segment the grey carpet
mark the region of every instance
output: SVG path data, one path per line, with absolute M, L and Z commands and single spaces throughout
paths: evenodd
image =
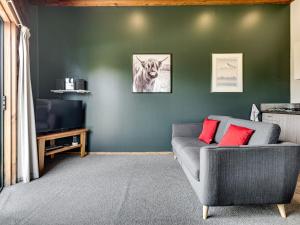
M 276 206 L 215 207 L 210 209 L 208 221 L 202 220 L 202 208 L 179 165 L 173 160 L 172 156 L 88 156 L 82 159 L 71 156 L 60 156 L 48 163 L 47 172 L 43 177 L 28 184 L 20 184 L 4 189 L 0 195 L 0 225 L 7 225 L 17 224 L 26 225 L 78 225 L 92 225 L 96 224 L 111 225 L 197 225 L 202 224 L 215 225 L 247 224 L 254 225 L 300 224 L 300 206 L 295 204 L 288 205 L 288 218 L 285 220 L 280 217 Z

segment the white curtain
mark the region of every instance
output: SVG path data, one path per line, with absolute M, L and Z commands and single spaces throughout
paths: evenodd
M 34 112 L 32 92 L 31 86 L 30 71 L 30 66 L 29 43 L 30 33 L 28 27 L 22 26 L 20 31 L 19 50 L 19 66 L 18 89 L 18 110 L 17 117 L 18 121 L 17 128 L 18 129 L 17 136 L 17 154 L 18 181 L 22 181 L 25 183 L 30 182 L 31 179 L 39 178 L 38 161 L 38 157 L 36 139 L 35 119 Z

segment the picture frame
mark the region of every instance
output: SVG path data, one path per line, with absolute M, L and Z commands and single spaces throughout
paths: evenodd
M 172 55 L 169 53 L 148 53 L 150 54 L 142 53 L 136 53 L 132 55 L 132 93 L 172 93 Z
M 212 75 L 211 88 L 211 92 L 243 92 L 243 53 L 232 53 L 230 54 L 212 54 Z

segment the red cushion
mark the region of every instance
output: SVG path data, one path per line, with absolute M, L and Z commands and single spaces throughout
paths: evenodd
M 237 146 L 249 144 L 248 143 L 251 137 L 254 132 L 254 130 L 247 128 L 234 125 L 231 124 L 228 129 L 226 133 L 224 135 L 218 146 Z
M 208 144 L 212 143 L 212 142 L 214 139 L 217 128 L 220 121 L 216 120 L 206 119 L 208 118 L 206 118 L 203 123 L 203 128 L 201 134 L 199 136 L 199 140 L 204 142 Z

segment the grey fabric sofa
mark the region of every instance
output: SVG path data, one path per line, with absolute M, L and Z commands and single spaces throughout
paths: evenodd
M 209 207 L 214 206 L 246 205 L 257 204 L 277 204 L 280 213 L 282 217 L 286 217 L 284 208 L 284 204 L 290 203 L 294 193 L 298 177 L 300 161 L 300 145 L 289 143 L 278 143 L 278 139 L 280 134 L 280 127 L 274 124 L 248 121 L 224 116 L 212 116 L 207 117 L 221 121 L 218 127 L 215 139 L 215 143 L 208 145 L 198 140 L 202 127 L 202 123 L 180 124 L 173 124 L 172 129 L 172 146 L 175 158 L 177 159 L 203 206 L 203 219 L 207 218 Z M 230 124 L 246 127 L 255 130 L 247 146 L 231 147 L 218 147 L 217 144 L 222 138 Z

